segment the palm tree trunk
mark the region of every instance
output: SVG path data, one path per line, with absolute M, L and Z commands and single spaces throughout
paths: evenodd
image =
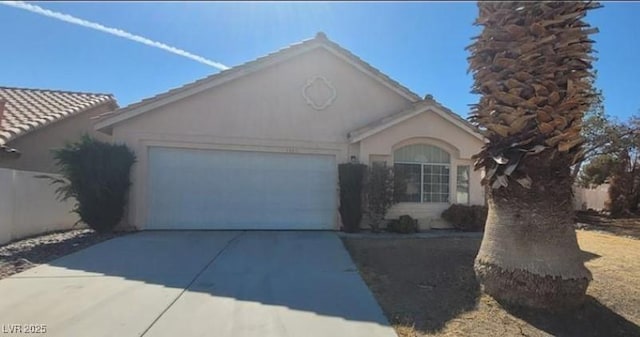
M 567 159 L 556 153 L 555 158 L 548 153 L 534 159 L 525 158 L 523 169 L 535 182 L 531 189 L 526 189 L 516 183 L 511 183 L 507 188 L 494 189 L 488 188 L 488 216 L 484 236 L 479 253 L 475 262 L 475 270 L 485 292 L 502 302 L 538 308 L 555 309 L 562 309 L 575 306 L 582 302 L 591 277 L 590 272 L 586 268 L 578 245 L 574 227 L 570 170 Z

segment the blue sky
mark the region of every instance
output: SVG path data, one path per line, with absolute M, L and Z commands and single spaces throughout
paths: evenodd
M 471 74 L 467 74 L 466 47 L 480 30 L 472 24 L 477 14 L 475 2 L 433 2 L 272 3 L 138 2 L 86 2 L 82 3 L 48 2 L 33 2 L 39 6 L 119 29 L 170 45 L 230 66 L 235 66 L 315 35 L 319 31 L 420 95 L 430 93 L 439 101 L 464 117 L 468 114 L 468 104 L 477 102 L 477 97 L 469 93 L 472 82 Z M 217 72 L 216 68 L 154 48 L 121 38 L 7 6 L 0 6 L 0 28 L 4 33 L 0 42 L 1 86 L 13 86 L 113 93 L 122 107 L 126 105 Z M 599 74 L 597 84 L 604 92 L 607 112 L 622 119 L 640 110 L 640 30 L 640 3 L 605 2 L 603 8 L 591 12 L 587 20 L 601 31 L 594 36 L 599 59 L 594 65 Z

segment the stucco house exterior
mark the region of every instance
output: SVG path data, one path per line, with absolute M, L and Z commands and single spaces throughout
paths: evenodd
M 7 168 L 20 170 L 53 173 L 57 171 L 50 149 L 63 147 L 66 141 L 75 141 L 85 132 L 103 141 L 110 141 L 111 137 L 94 129 L 95 117 L 118 108 L 116 101 L 112 95 L 104 94 L 64 91 L 58 90 L 7 87 L 0 87 L 0 168 Z
M 340 229 L 337 164 L 355 160 L 363 163 L 384 162 L 409 177 L 403 201 L 392 208 L 387 217 L 393 218 L 406 213 L 418 219 L 422 228 L 445 226 L 439 216 L 451 203 L 484 204 L 484 196 L 480 183 L 480 173 L 471 169 L 471 157 L 483 144 L 483 138 L 470 124 L 430 97 L 423 99 L 320 33 L 316 37 L 288 47 L 268 55 L 104 115 L 95 125 L 96 129 L 112 136 L 115 142 L 125 143 L 136 152 L 137 162 L 133 169 L 127 223 L 140 229 L 280 229 L 333 230 Z

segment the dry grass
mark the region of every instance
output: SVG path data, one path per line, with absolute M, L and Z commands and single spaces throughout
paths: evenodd
M 585 253 L 586 266 L 592 271 L 594 279 L 588 290 L 588 299 L 582 307 L 570 314 L 552 314 L 515 308 L 505 308 L 486 295 L 482 295 L 472 269 L 473 261 L 479 247 L 480 238 L 386 239 L 345 238 L 344 242 L 359 268 L 362 275 L 376 297 L 400 337 L 426 336 L 607 336 L 640 336 L 640 249 L 640 241 L 611 235 L 585 231 L 578 231 L 579 244 Z

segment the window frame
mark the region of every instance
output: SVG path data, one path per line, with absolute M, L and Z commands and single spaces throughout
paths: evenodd
M 471 186 L 470 182 L 471 180 L 471 167 L 470 165 L 466 165 L 462 164 L 464 165 L 456 165 L 456 203 L 458 203 L 462 204 L 458 198 L 458 190 L 461 186 L 460 173 L 460 169 L 465 167 L 467 176 L 466 180 L 464 180 L 466 191 L 465 190 L 466 196 L 466 200 L 463 204 L 469 205 L 471 200 L 470 188 Z
M 442 203 L 451 204 L 451 167 L 451 163 L 435 163 L 419 162 L 397 161 L 394 160 L 393 165 L 397 164 L 410 165 L 420 165 L 420 202 L 405 201 L 401 201 L 408 203 L 418 203 L 422 204 L 426 203 L 433 204 Z M 425 202 L 424 199 L 424 165 L 434 166 L 438 166 L 447 167 L 449 170 L 447 187 L 447 197 L 448 201 L 440 202 L 429 201 Z M 444 151 L 441 147 L 440 149 Z

